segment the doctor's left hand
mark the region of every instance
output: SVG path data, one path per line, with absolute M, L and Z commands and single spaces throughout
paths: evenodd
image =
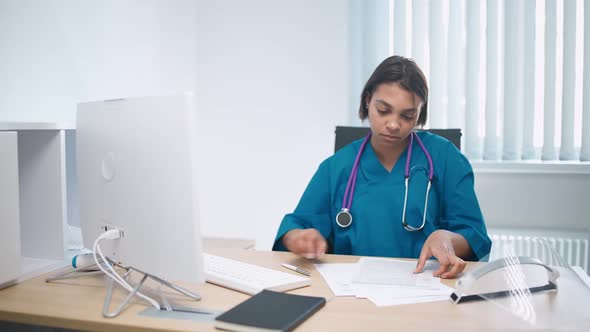
M 439 276 L 444 279 L 447 278 L 453 278 L 463 271 L 466 265 L 465 261 L 456 254 L 456 252 L 462 253 L 466 252 L 470 254 L 471 250 L 468 243 L 462 235 L 445 230 L 437 230 L 430 235 L 425 242 L 422 249 L 415 272 L 416 273 L 422 272 L 427 260 L 433 256 L 440 262 L 440 268 L 433 273 L 434 276 Z

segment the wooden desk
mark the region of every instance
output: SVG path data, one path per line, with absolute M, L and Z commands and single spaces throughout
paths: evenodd
M 252 239 L 234 238 L 210 237 L 203 237 L 203 246 L 205 251 L 211 249 L 211 250 L 223 248 L 246 249 L 254 250 L 255 246 L 255 240 Z
M 342 297 L 334 297 L 319 273 L 314 270 L 313 262 L 297 257 L 290 253 L 245 250 L 232 248 L 207 250 L 212 253 L 280 270 L 280 263 L 287 262 L 312 270 L 312 286 L 295 290 L 290 293 L 326 297 L 328 301 L 325 307 L 302 324 L 297 331 L 474 331 L 522 331 L 527 326 L 502 309 L 489 302 L 480 302 L 457 305 L 447 301 L 379 308 L 367 300 Z M 118 318 L 106 319 L 101 316 L 105 290 L 102 277 L 96 276 L 45 284 L 44 277 L 39 277 L 0 291 L 0 320 L 73 329 L 104 331 L 216 331 L 211 323 L 154 318 L 137 315 L 146 308 L 143 302 L 130 305 Z M 182 285 L 202 295 L 203 299 L 198 302 L 186 300 L 182 303 L 195 307 L 218 310 L 227 310 L 250 296 L 210 284 Z M 560 280 L 559 293 L 541 294 L 534 299 L 548 303 L 536 314 L 541 315 L 551 314 L 557 317 L 567 317 L 569 307 L 564 302 L 563 298 L 568 298 L 569 305 L 588 306 L 589 298 L 580 298 L 567 280 Z M 355 262 L 359 257 L 349 256 L 326 255 L 325 262 Z M 590 317 L 572 329 L 578 331 L 590 331 Z M 120 291 L 115 293 L 113 303 L 120 303 L 124 293 Z M 184 298 L 172 297 L 176 301 Z

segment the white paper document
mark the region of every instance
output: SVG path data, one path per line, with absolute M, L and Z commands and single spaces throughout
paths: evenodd
M 445 301 L 449 301 L 449 297 L 451 292 L 447 295 L 430 296 L 418 297 L 394 298 L 387 297 L 385 294 L 379 294 L 369 298 L 368 299 L 376 305 L 380 307 L 387 306 L 397 305 L 412 304 L 430 302 Z
M 434 270 L 436 262 L 430 261 L 425 267 L 424 272 L 416 274 L 414 272 L 416 266 L 415 262 L 391 259 L 383 258 L 372 258 L 364 257 L 359 260 L 360 267 L 358 276 L 352 282 L 367 284 L 377 284 L 420 287 L 438 289 L 440 284 L 440 279 L 433 276 L 429 271 Z
M 354 288 L 356 291 L 356 296 L 362 298 L 371 298 L 384 297 L 392 299 L 413 298 L 421 297 L 442 296 L 450 295 L 452 291 L 449 287 L 441 284 L 436 289 L 430 288 L 421 288 L 402 286 L 367 284 L 359 284 L 353 283 Z
M 359 264 L 355 263 L 331 263 L 329 264 L 315 264 L 315 267 L 322 276 L 336 297 L 337 296 L 356 296 L 356 291 L 352 283 L 353 278 L 359 273 Z
M 396 305 L 448 300 L 452 289 L 440 283 L 440 279 L 432 276 L 432 272 L 440 267 L 437 261 L 429 261 L 423 273 L 414 274 L 416 263 L 407 261 L 383 258 L 361 258 L 358 263 L 341 263 L 315 264 L 316 268 L 320 273 L 332 291 L 336 296 L 355 296 L 359 298 L 367 298 L 378 306 Z

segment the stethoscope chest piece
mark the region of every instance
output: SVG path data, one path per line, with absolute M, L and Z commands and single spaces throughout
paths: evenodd
M 348 209 L 343 208 L 336 216 L 336 221 L 339 226 L 343 228 L 349 227 L 352 222 L 352 216 L 348 210 Z

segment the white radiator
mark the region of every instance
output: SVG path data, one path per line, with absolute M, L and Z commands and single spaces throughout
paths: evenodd
M 492 241 L 492 250 L 490 254 L 490 260 L 504 257 L 508 250 L 514 254 L 520 256 L 528 256 L 538 258 L 547 263 L 554 265 L 560 265 L 552 254 L 542 243 L 550 243 L 563 261 L 571 266 L 579 266 L 588 274 L 590 274 L 589 266 L 590 262 L 590 233 L 586 232 L 562 232 L 529 230 L 499 229 L 489 229 L 489 235 Z

